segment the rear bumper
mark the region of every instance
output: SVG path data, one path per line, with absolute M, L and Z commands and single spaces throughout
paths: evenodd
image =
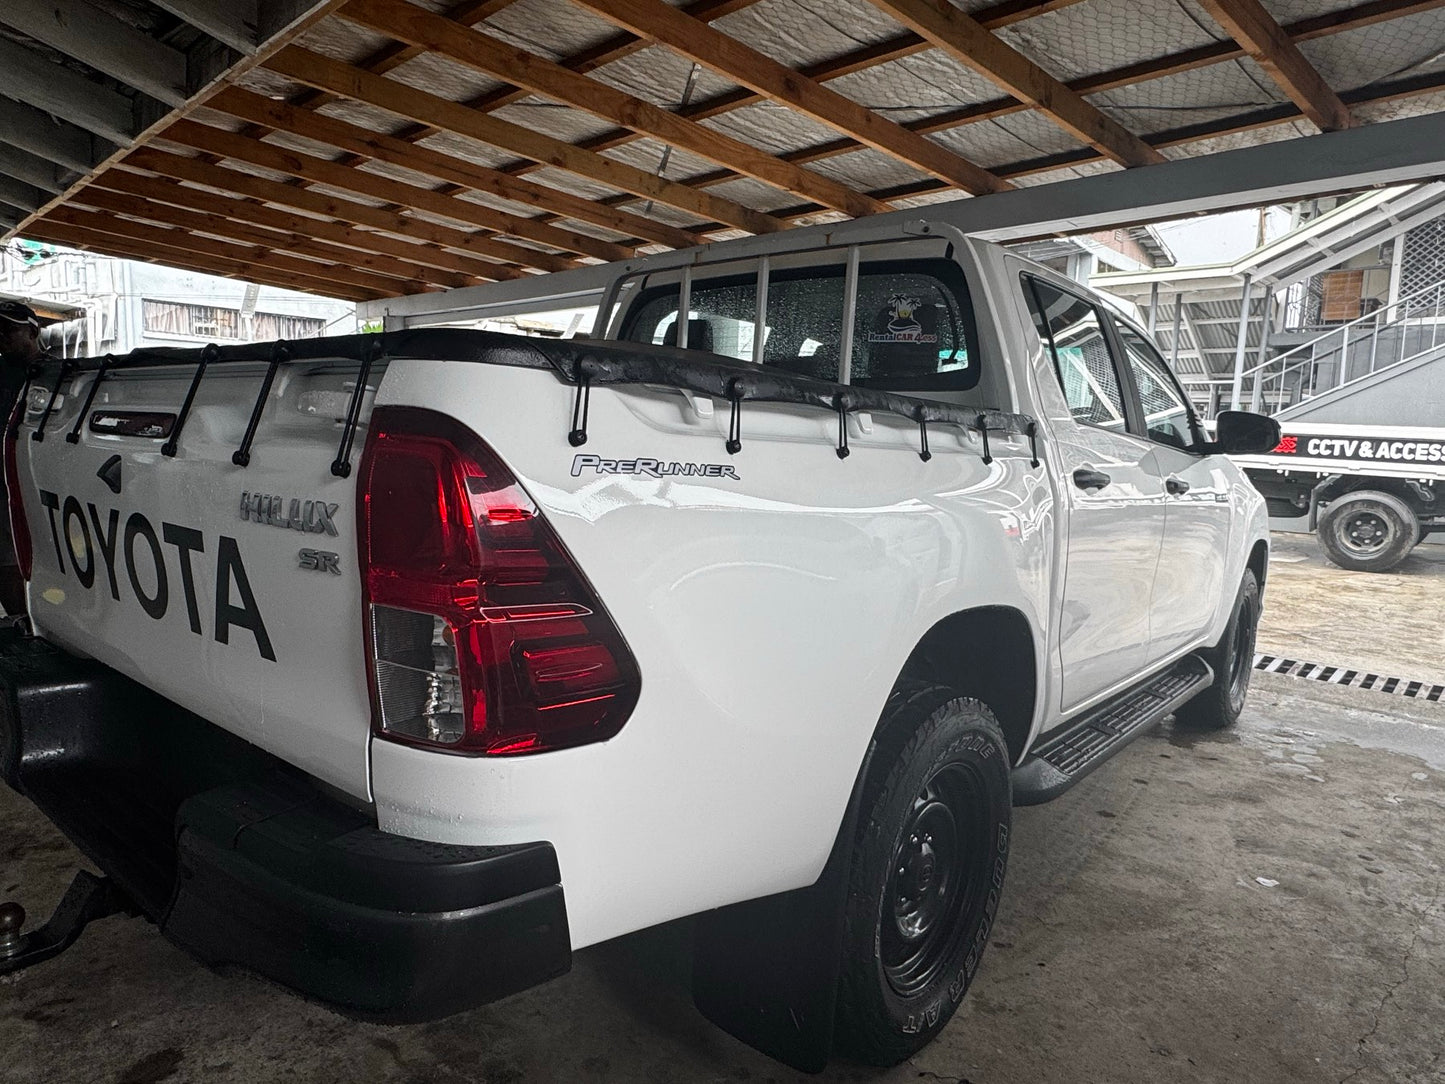
M 97 663 L 80 660 L 39 640 L 0 632 L 0 778 L 33 801 L 174 941 L 208 964 L 239 964 L 347 1012 L 397 1023 L 438 1018 L 530 987 L 569 970 L 571 947 L 556 855 L 549 843 L 488 847 L 437 844 L 381 832 L 371 815 L 323 792 L 307 777 Z

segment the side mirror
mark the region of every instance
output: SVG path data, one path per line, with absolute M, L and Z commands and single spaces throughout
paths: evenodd
M 1278 421 L 1264 415 L 1241 411 L 1226 410 L 1219 413 L 1216 419 L 1216 433 L 1215 450 L 1228 454 L 1263 454 L 1273 451 L 1281 441 L 1282 431 Z

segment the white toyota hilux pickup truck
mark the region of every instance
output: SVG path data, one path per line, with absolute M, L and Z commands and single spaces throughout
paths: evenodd
M 207 964 L 237 963 L 360 1017 L 407 1022 L 449 1014 L 565 973 L 573 950 L 687 915 L 695 924 L 695 1002 L 710 1019 L 788 1064 L 818 1070 L 834 1050 L 881 1065 L 902 1061 L 943 1028 L 976 974 L 1005 880 L 1012 806 L 1051 799 L 1170 712 L 1209 728 L 1231 725 L 1245 701 L 1267 564 L 1265 503 L 1225 455 L 1273 449 L 1278 425 L 1253 414 L 1225 413 L 1207 442 L 1179 385 L 1144 332 L 1070 280 L 924 219 L 666 253 L 619 267 L 590 337 L 556 341 L 443 328 L 54 362 L 34 379 L 7 431 L 10 510 L 29 591 L 29 623 L 0 638 L 0 774 L 71 837 L 107 877 L 84 876 L 48 925 L 23 934 L 14 904 L 0 926 L 0 971 L 54 955 L 89 918 L 126 906 Z

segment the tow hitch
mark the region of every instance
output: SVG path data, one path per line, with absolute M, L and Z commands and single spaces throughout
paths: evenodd
M 135 914 L 136 910 L 109 879 L 81 870 L 76 873 L 64 896 L 47 922 L 29 933 L 22 933 L 26 916 L 24 908 L 16 902 L 0 903 L 0 975 L 16 972 L 54 957 L 74 943 L 89 922 L 121 912 Z

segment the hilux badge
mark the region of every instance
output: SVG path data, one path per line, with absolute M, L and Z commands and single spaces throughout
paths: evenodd
M 242 493 L 239 509 L 240 519 L 310 533 L 324 533 L 334 537 L 339 533 L 333 519 L 340 505 L 318 500 L 308 500 L 248 492 Z

